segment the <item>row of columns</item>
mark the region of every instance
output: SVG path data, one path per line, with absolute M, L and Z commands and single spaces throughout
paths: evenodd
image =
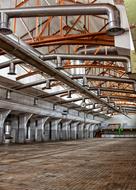
M 5 142 L 6 141 L 5 130 L 7 134 L 9 132 L 10 140 L 8 140 L 12 143 L 17 143 L 38 142 L 52 141 L 65 140 L 73 140 L 87 138 L 93 138 L 93 125 L 95 124 L 86 123 L 65 119 L 61 119 L 46 117 L 39 118 L 34 116 L 33 114 L 20 114 L 19 116 L 15 115 L 11 115 L 9 119 L 8 116 L 10 114 L 10 110 L 6 111 L 0 112 L 0 142 L 1 144 Z M 6 126 L 7 128 L 7 120 L 8 122 L 8 130 L 7 132 Z M 10 127 L 9 125 L 10 122 Z

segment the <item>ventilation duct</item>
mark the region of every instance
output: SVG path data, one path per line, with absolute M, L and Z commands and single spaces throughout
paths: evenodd
M 117 56 L 107 55 L 82 55 L 66 54 L 58 54 L 46 55 L 42 55 L 38 54 L 38 56 L 41 60 L 45 61 L 50 60 L 57 60 L 57 69 L 58 67 L 62 69 L 62 61 L 65 60 L 79 60 L 86 61 L 84 60 L 101 61 L 108 61 L 119 62 L 123 62 L 125 68 L 127 73 L 131 73 L 131 63 L 129 58 L 125 56 L 121 56 L 115 55 Z M 8 62 L 2 63 L 0 65 L 0 69 L 2 69 L 8 67 L 10 65 L 10 61 L 6 61 Z M 20 64 L 23 62 L 18 59 L 16 59 L 12 61 L 16 66 L 16 64 Z M 58 61 L 59 59 L 59 63 Z
M 15 8 L 5 9 L 1 9 L 0 12 L 0 32 L 4 34 L 8 34 L 12 33 L 10 26 L 9 20 L 12 18 L 32 17 L 36 17 L 53 16 L 68 16 L 87 15 L 107 15 L 108 17 L 108 21 L 107 28 L 108 26 L 107 33 L 109 35 L 110 35 L 114 36 L 122 34 L 125 30 L 122 28 L 121 29 L 120 13 L 116 6 L 109 4 L 103 3 L 99 3 L 101 4 L 83 5 L 65 5 L 41 7 L 26 7 L 17 9 Z
M 116 55 L 118 56 L 104 55 L 82 55 L 66 54 L 54 54 L 50 55 L 46 55 L 40 56 L 41 59 L 45 61 L 49 60 L 58 59 L 59 56 L 59 64 L 60 62 L 60 58 L 62 62 L 62 60 L 79 60 L 86 61 L 84 60 L 100 61 L 106 61 L 119 62 L 123 62 L 125 68 L 127 73 L 131 73 L 131 66 L 130 59 L 128 57 L 124 56 L 120 56 Z

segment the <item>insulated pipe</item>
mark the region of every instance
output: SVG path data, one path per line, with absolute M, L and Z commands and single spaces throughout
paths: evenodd
M 108 61 L 119 62 L 123 62 L 124 65 L 127 73 L 131 73 L 131 66 L 130 59 L 128 57 L 122 56 L 118 56 L 102 55 L 76 55 L 72 54 L 74 55 L 62 54 L 54 54 L 50 55 L 45 55 L 40 57 L 41 59 L 45 61 L 48 60 L 57 59 L 59 57 L 60 59 L 58 60 L 83 60 L 81 61 L 85 60 L 100 61 Z M 59 64 L 60 66 L 60 63 Z
M 108 29 L 107 31 L 108 35 L 112 35 L 113 36 L 122 34 L 125 31 L 122 27 L 121 29 L 120 13 L 116 6 L 112 5 L 113 4 L 100 3 L 99 4 L 85 5 L 65 5 L 41 7 L 27 7 L 16 9 L 17 8 L 1 9 L 0 12 L 0 29 L 2 34 L 2 32 L 6 34 L 7 34 L 12 32 L 9 27 L 9 19 L 12 18 L 31 17 L 35 17 L 54 16 L 68 16 L 87 15 L 107 15 L 108 17 Z
M 124 113 L 115 107 L 109 104 L 105 101 L 96 96 L 94 93 L 92 93 L 87 89 L 83 87 L 78 83 L 74 81 L 69 77 L 65 74 L 57 70 L 46 62 L 46 63 L 44 62 L 34 54 L 30 51 L 11 39 L 9 37 L 2 34 L 0 34 L 0 45 L 2 49 L 11 54 L 15 56 L 25 62 L 35 67 L 39 70 L 46 73 L 60 81 L 75 89 L 82 94 L 83 94 L 89 98 L 94 100 L 108 107 L 116 112 L 120 112 L 120 113 L 124 114 Z

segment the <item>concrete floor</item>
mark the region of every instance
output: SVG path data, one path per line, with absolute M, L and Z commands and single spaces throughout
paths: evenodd
M 136 139 L 93 139 L 93 140 L 61 142 L 54 143 L 50 143 L 27 145 L 8 145 L 0 146 L 0 190 L 136 190 Z

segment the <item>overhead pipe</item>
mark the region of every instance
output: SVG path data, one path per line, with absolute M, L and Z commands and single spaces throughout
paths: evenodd
M 10 66 L 11 62 L 15 65 L 23 63 L 23 61 L 18 59 L 13 59 L 15 60 L 4 61 L 6 62 L 0 63 L 0 69 L 2 69 L 6 68 Z
M 123 81 L 123 83 L 136 83 L 136 81 L 131 79 L 125 78 L 115 78 L 111 77 L 99 76 L 92 76 L 86 75 L 87 80 L 88 79 L 97 80 L 110 81 L 122 83 Z M 47 60 L 51 60 L 56 58 L 56 57 L 61 55 L 62 54 L 57 54 L 55 55 L 39 55 L 41 59 L 45 60 L 45 59 Z M 0 69 L 2 69 L 6 68 L 10 66 L 11 60 L 1 63 L 0 64 Z M 23 62 L 23 61 L 18 59 L 15 59 L 11 61 L 15 64 L 13 65 L 22 64 Z M 74 76 L 70 77 L 73 79 L 79 79 L 84 77 L 84 75 L 76 75 Z M 134 84 L 134 88 L 136 89 L 136 85 Z M 130 62 L 130 60 L 128 59 L 126 60 Z M 59 60 L 61 59 L 56 59 Z M 95 57 L 97 57 L 96 55 Z M 86 58 L 87 60 L 87 57 Z M 62 63 L 61 64 L 62 66 Z
M 41 55 L 40 58 L 45 61 L 48 60 L 50 60 L 57 59 L 57 61 L 59 56 L 59 63 L 58 63 L 60 66 L 60 61 L 67 60 L 79 60 L 86 61 L 84 60 L 100 61 L 106 61 L 119 62 L 123 62 L 125 68 L 127 73 L 131 73 L 131 63 L 129 58 L 125 56 L 119 56 L 103 55 L 79 55 L 69 54 L 71 55 L 65 54 L 53 54 L 49 55 Z
M 63 73 L 59 71 L 50 65 L 48 65 L 48 63 L 43 61 L 30 51 L 19 44 L 18 43 L 7 36 L 0 34 L 0 44 L 1 48 L 10 54 L 14 55 L 15 56 L 25 62 L 35 67 L 39 70 L 46 73 L 60 81 L 75 89 L 82 94 L 83 94 L 89 98 L 94 100 L 108 107 L 116 112 L 121 112 L 119 113 L 125 114 L 119 110 L 98 97 L 87 89 L 83 87 L 78 83 L 72 80 L 70 77 Z
M 12 33 L 11 29 L 10 28 L 10 24 L 9 20 L 12 18 L 35 17 L 54 16 L 68 16 L 87 15 L 107 15 L 108 17 L 108 21 L 107 28 L 108 26 L 107 34 L 112 36 L 121 35 L 125 31 L 122 27 L 121 29 L 120 13 L 116 6 L 107 3 L 97 3 L 99 4 L 85 5 L 61 5 L 41 7 L 25 7 L 17 9 L 16 8 L 0 9 L 0 32 L 4 34 L 8 34 Z
M 82 55 L 66 54 L 54 54 L 44 55 L 38 54 L 38 57 L 44 61 L 51 60 L 57 60 L 57 68 L 61 69 L 63 68 L 62 65 L 62 61 L 65 60 L 79 60 L 86 61 L 84 60 L 99 61 L 106 61 L 119 62 L 123 62 L 125 68 L 127 73 L 131 73 L 131 63 L 129 58 L 125 56 L 121 56 L 115 55 L 117 56 L 107 55 Z M 0 64 L 0 69 L 3 68 L 4 68 L 10 65 L 10 61 L 7 61 L 7 62 Z M 13 60 L 13 63 L 18 64 L 22 63 L 21 61 L 17 59 L 18 60 Z

